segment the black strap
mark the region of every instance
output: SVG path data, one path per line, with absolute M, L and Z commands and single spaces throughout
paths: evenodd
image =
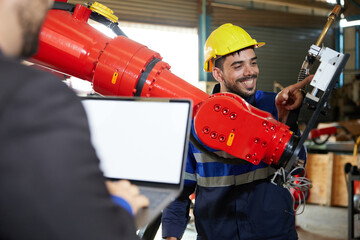
M 118 25 L 118 23 L 113 22 L 104 16 L 99 14 L 95 12 L 92 12 L 90 16 L 90 20 L 91 19 L 107 27 L 113 31 L 116 35 L 117 36 L 123 36 L 127 37 L 127 35 L 122 31 Z
M 298 119 L 301 108 L 301 107 L 298 108 L 290 111 L 286 122 L 286 125 L 290 127 L 290 130 L 296 133 L 299 130 L 298 125 Z
M 147 64 L 146 69 L 141 75 L 136 86 L 136 91 L 134 95 L 140 97 L 141 95 L 142 90 L 144 85 L 146 81 L 148 76 L 157 63 L 162 60 L 156 58 L 154 58 Z

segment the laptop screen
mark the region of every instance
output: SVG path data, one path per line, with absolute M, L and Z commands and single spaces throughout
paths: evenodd
M 137 181 L 159 182 L 163 183 L 176 184 L 180 183 L 183 166 L 187 148 L 191 107 L 191 102 L 186 100 L 172 100 L 140 98 L 135 99 L 121 98 L 83 98 L 82 102 L 88 118 L 90 129 L 92 143 L 100 160 L 100 168 L 103 172 L 105 177 L 119 179 L 125 179 Z

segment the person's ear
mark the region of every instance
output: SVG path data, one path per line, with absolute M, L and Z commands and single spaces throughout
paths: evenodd
M 223 78 L 223 72 L 220 68 L 214 67 L 213 66 L 212 73 L 214 78 L 220 83 L 224 81 Z

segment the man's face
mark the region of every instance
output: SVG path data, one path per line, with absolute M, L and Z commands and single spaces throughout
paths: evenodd
M 44 19 L 48 10 L 53 2 L 53 0 L 17 0 L 16 10 L 17 18 L 18 19 L 21 33 L 22 43 L 22 48 L 20 54 L 21 57 L 29 57 L 36 53 L 38 47 L 39 33 Z
M 257 58 L 253 49 L 252 48 L 248 48 L 243 50 L 238 53 L 231 54 L 225 57 L 225 60 L 223 66 L 223 70 L 217 69 L 221 73 L 219 75 L 220 81 L 217 77 L 217 79 L 223 86 L 225 91 L 237 94 L 242 97 L 245 98 L 254 94 L 256 90 L 257 76 L 258 78 L 259 70 L 257 63 Z

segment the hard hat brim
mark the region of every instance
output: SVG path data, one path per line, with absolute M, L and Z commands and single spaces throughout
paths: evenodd
M 213 64 L 211 61 L 213 59 L 230 54 L 237 51 L 253 46 L 255 48 L 259 48 L 265 45 L 267 43 L 263 42 L 256 42 L 256 40 L 255 39 L 255 43 L 235 50 L 229 53 L 227 51 L 227 53 L 222 55 L 220 54 L 215 56 L 211 56 L 210 58 L 205 61 L 204 68 L 205 72 L 212 72 Z

